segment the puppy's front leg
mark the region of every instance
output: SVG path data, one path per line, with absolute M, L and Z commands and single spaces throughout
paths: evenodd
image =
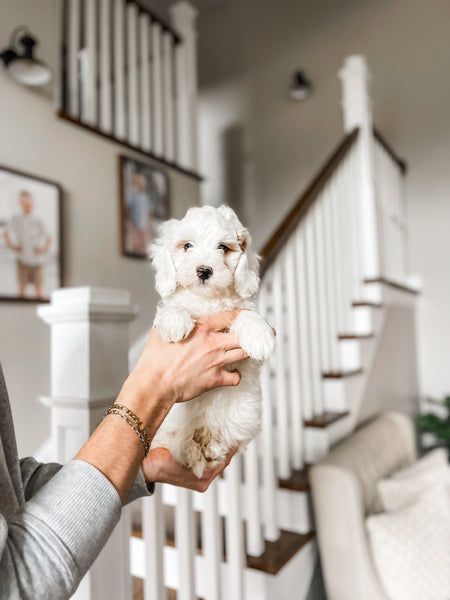
M 177 310 L 164 306 L 159 306 L 154 321 L 154 327 L 157 329 L 163 340 L 173 342 L 178 342 L 186 338 L 190 333 L 194 327 L 194 322 L 190 314 L 187 310 Z
M 230 330 L 236 333 L 243 349 L 248 353 L 250 357 L 258 361 L 262 361 L 268 358 L 274 349 L 275 345 L 275 336 L 272 328 L 256 311 L 242 310 L 231 325 Z

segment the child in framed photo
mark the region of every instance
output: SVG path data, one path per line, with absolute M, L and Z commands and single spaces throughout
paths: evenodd
M 148 246 L 153 239 L 158 225 L 169 217 L 168 177 L 165 173 L 137 160 L 121 156 L 120 161 L 121 190 L 120 195 L 121 229 L 121 249 L 123 254 L 140 258 L 148 258 Z
M 49 300 L 52 291 L 61 286 L 60 216 L 60 208 L 61 196 L 58 184 L 44 180 L 38 179 L 20 172 L 0 167 L 0 298 L 4 300 L 44 301 Z

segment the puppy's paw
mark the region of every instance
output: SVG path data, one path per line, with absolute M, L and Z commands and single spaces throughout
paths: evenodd
M 178 342 L 186 338 L 191 332 L 195 324 L 188 311 L 183 310 L 177 311 L 172 310 L 168 311 L 158 311 L 154 323 L 154 325 L 163 340 L 171 342 Z
M 230 330 L 236 333 L 243 349 L 248 353 L 250 357 L 258 361 L 263 361 L 267 359 L 273 351 L 275 347 L 275 336 L 272 328 L 257 312 L 244 310 L 240 312 L 230 328 Z

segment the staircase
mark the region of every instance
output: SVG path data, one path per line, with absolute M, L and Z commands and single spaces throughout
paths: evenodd
M 403 183 L 407 168 L 372 125 L 367 67 L 362 56 L 348 57 L 341 72 L 345 136 L 262 250 L 260 311 L 277 330 L 277 350 L 262 368 L 263 419 L 261 433 L 244 454 L 235 457 L 222 478 L 216 480 L 204 494 L 158 484 L 154 496 L 139 501 L 127 509 L 115 533 L 75 595 L 78 600 L 127 599 L 162 600 L 169 597 L 181 600 L 319 600 L 322 596 L 308 593 L 319 559 L 309 495 L 308 467 L 326 454 L 330 447 L 356 428 L 390 307 L 401 305 L 414 309 L 416 291 L 411 287 L 407 270 Z M 52 396 L 44 400 L 52 409 L 52 457 L 62 462 L 74 454 L 115 396 L 127 373 L 127 327 L 135 312 L 127 292 L 83 288 L 56 292 L 50 306 L 39 308 L 39 315 L 52 326 Z M 132 2 L 128 17 L 134 23 L 136 2 Z M 115 2 L 121 15 L 123 0 Z
M 307 598 L 318 555 L 309 497 L 308 468 L 328 452 L 329 447 L 354 430 L 389 307 L 396 304 L 414 306 L 416 291 L 407 283 L 403 185 L 406 167 L 372 125 L 367 70 L 363 57 L 349 57 L 342 71 L 345 137 L 262 250 L 260 311 L 277 330 L 277 350 L 262 369 L 263 423 L 261 434 L 244 455 L 235 458 L 224 476 L 203 495 L 164 486 L 153 498 L 142 501 L 134 516 L 131 556 L 136 598 L 165 599 L 166 587 L 177 590 L 177 598 L 188 600 L 199 597 L 211 600 L 262 600 Z M 165 529 L 153 535 L 164 514 Z

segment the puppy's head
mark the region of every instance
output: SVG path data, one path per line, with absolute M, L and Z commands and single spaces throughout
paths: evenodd
M 242 298 L 247 298 L 256 293 L 259 284 L 258 267 L 258 257 L 253 250 L 250 234 L 242 225 L 231 208 L 223 206 L 217 209 L 209 206 L 190 208 L 183 220 L 172 219 L 162 224 L 158 237 L 150 248 L 150 255 L 156 271 L 156 289 L 163 298 L 171 295 L 180 286 L 207 297 L 217 297 L 226 290 L 233 290 Z

